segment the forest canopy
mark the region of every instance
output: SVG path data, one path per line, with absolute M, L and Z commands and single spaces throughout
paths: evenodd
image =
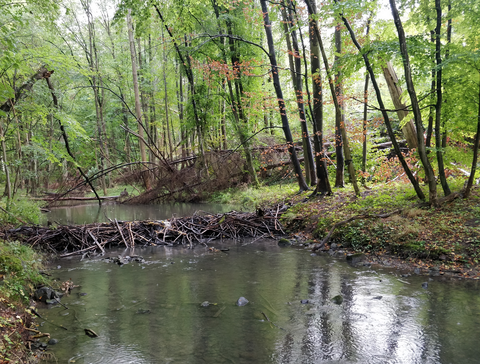
M 325 1 L 208 0 L 142 1 L 122 0 L 0 1 L 0 132 L 2 169 L 0 179 L 8 200 L 21 190 L 34 197 L 52 191 L 93 190 L 98 197 L 114 184 L 135 183 L 143 193 L 135 202 L 155 202 L 165 199 L 188 200 L 201 199 L 203 194 L 242 183 L 274 183 L 282 178 L 296 179 L 300 191 L 311 189 L 318 194 L 332 194 L 332 188 L 351 183 L 357 195 L 360 185 L 404 180 L 411 184 L 419 199 L 435 204 L 440 196 L 450 196 L 449 178 L 465 177 L 463 196 L 467 197 L 477 175 L 480 119 L 480 8 L 478 2 L 445 0 Z M 428 196 L 423 194 L 420 183 L 428 184 Z

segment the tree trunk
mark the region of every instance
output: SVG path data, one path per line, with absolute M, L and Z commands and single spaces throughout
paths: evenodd
M 431 140 L 433 132 L 433 120 L 434 120 L 433 116 L 435 108 L 434 102 L 434 97 L 436 88 L 435 79 L 435 69 L 436 68 L 432 67 L 431 74 L 431 84 L 430 88 L 431 96 L 431 104 L 429 108 L 429 113 L 425 144 L 427 149 L 431 147 Z M 435 31 L 431 29 L 430 34 L 430 40 L 433 45 L 435 42 Z M 434 58 L 434 54 L 432 54 L 432 58 Z
M 301 64 L 301 59 L 297 36 L 294 26 L 294 20 L 292 16 L 292 12 L 295 7 L 294 3 L 290 0 L 289 4 L 291 9 L 289 10 L 290 16 L 289 18 L 290 22 L 290 31 L 292 39 L 292 43 L 294 54 L 294 77 L 293 81 L 299 115 L 302 134 L 302 142 L 304 147 L 305 167 L 307 178 L 307 183 L 313 186 L 316 186 L 316 174 L 313 154 L 308 127 L 306 121 L 306 119 L 303 95 L 303 88 Z
M 403 121 L 407 117 L 408 113 L 406 104 L 402 102 L 401 98 L 402 92 L 397 76 L 391 62 L 387 62 L 386 67 L 382 67 L 384 76 L 391 96 L 392 101 L 397 112 L 398 117 L 401 125 Z M 408 120 L 402 127 L 402 132 L 404 137 L 407 141 L 407 144 L 410 149 L 417 149 L 417 139 L 415 127 L 413 120 Z
M 241 100 L 241 97 L 243 93 L 243 87 L 241 78 L 242 74 L 239 64 L 240 60 L 238 56 L 234 39 L 229 36 L 229 46 L 231 58 L 232 69 L 234 70 L 233 75 L 235 86 L 235 98 L 231 88 L 231 81 L 228 80 L 230 95 L 233 109 L 236 109 L 238 116 L 236 117 L 237 131 L 244 150 L 248 172 L 253 180 L 254 185 L 258 187 L 259 183 L 258 178 L 254 166 L 249 141 L 245 130 L 248 126 L 248 120 L 245 114 Z M 227 20 L 227 26 L 228 34 L 232 36 L 232 23 Z
M 341 79 L 342 75 L 339 67 L 337 67 L 337 73 L 335 76 L 335 93 L 331 96 L 337 99 L 338 107 L 341 111 L 335 113 L 335 141 L 336 163 L 336 174 L 335 187 L 344 187 L 344 163 L 342 129 L 345 124 L 345 113 L 343 101 L 343 88 Z M 334 38 L 335 36 L 335 63 L 337 66 L 339 59 L 339 55 L 342 51 L 341 46 L 342 43 L 340 26 L 338 23 L 335 27 Z
M 4 195 L 6 195 L 9 203 L 12 197 L 12 191 L 10 174 L 10 170 L 8 164 L 7 154 L 7 150 L 5 140 L 5 135 L 3 127 L 3 123 L 0 123 L 0 129 L 1 143 L 3 159 L 3 168 L 5 172 L 6 180 L 5 191 Z
M 384 105 L 380 89 L 377 82 L 367 54 L 362 49 L 356 38 L 354 33 L 347 20 L 342 14 L 340 14 L 345 25 L 350 34 L 352 41 L 362 56 L 366 67 L 370 76 L 377 98 L 378 103 L 391 141 L 398 158 L 406 174 L 415 190 L 417 195 L 421 200 L 426 199 L 418 183 L 407 164 L 402 154 L 392 129 L 389 117 Z M 317 34 L 318 30 L 315 31 Z
M 284 132 L 286 140 L 288 144 L 288 150 L 291 158 L 298 184 L 301 192 L 309 189 L 303 176 L 300 164 L 294 147 L 293 140 L 288 120 L 286 108 L 280 83 L 279 72 L 276 59 L 270 20 L 269 19 L 269 15 L 266 0 L 260 0 L 264 19 L 264 25 L 269 51 L 269 57 L 274 88 L 276 92 L 282 124 L 282 128 Z
M 328 79 L 328 81 L 333 101 L 335 106 L 336 118 L 341 118 L 341 112 L 337 97 L 336 96 L 334 87 L 334 83 L 331 77 L 330 67 L 329 66 L 328 61 L 321 36 L 317 25 L 314 23 L 314 31 L 318 41 L 322 57 L 325 67 Z M 341 129 L 342 133 L 344 151 L 347 165 L 354 189 L 356 195 L 360 195 L 360 193 L 357 182 L 356 175 L 352 159 L 344 125 L 343 124 Z M 311 6 L 308 0 L 304 0 L 306 3 L 309 10 L 308 11 L 313 13 L 313 10 L 310 10 Z
M 479 72 L 479 80 L 478 103 L 478 108 L 477 125 L 477 129 L 474 143 L 472 164 L 469 178 L 466 186 L 464 192 L 464 199 L 469 197 L 475 176 L 478 158 L 479 149 L 480 143 L 480 69 Z
M 164 91 L 165 95 L 164 100 L 165 114 L 166 124 L 167 136 L 169 151 L 168 155 L 173 159 L 173 150 L 172 137 L 170 131 L 170 122 L 168 110 L 168 93 L 166 69 L 167 64 L 166 49 L 165 42 L 164 31 L 162 27 L 162 31 L 163 53 L 163 71 Z
M 311 54 L 312 91 L 313 97 L 313 110 L 311 110 L 312 117 L 314 121 L 314 138 L 315 156 L 317 176 L 317 185 L 314 193 L 331 195 L 332 194 L 324 152 L 323 137 L 323 96 L 320 59 L 320 52 L 317 38 L 315 33 L 311 30 L 318 26 L 315 18 L 316 12 L 316 7 L 315 0 L 306 0 L 310 1 L 309 14 L 309 25 L 310 29 L 309 34 Z M 309 105 L 311 109 L 310 101 Z
M 451 192 L 446 179 L 443 156 L 444 152 L 442 145 L 441 115 L 442 103 L 442 76 L 441 43 L 441 31 L 442 13 L 440 0 L 435 0 L 435 6 L 437 15 L 436 30 L 435 28 L 436 38 L 435 46 L 436 44 L 436 88 L 437 100 L 435 110 L 436 110 L 435 119 L 435 126 L 436 152 L 439 177 L 445 196 L 451 195 Z
M 58 120 L 64 141 L 67 152 L 72 159 L 72 160 L 76 160 L 70 148 L 69 141 L 65 128 L 61 121 L 58 118 Z M 56 95 L 55 90 L 50 80 L 49 76 L 45 77 L 45 78 L 52 97 L 54 108 L 57 110 L 59 110 L 58 100 Z M 77 169 L 90 187 L 94 193 L 98 201 L 101 207 L 102 202 L 95 189 L 92 183 L 88 177 L 83 171 L 80 166 L 77 165 Z
M 138 126 L 138 133 L 140 137 L 139 143 L 140 149 L 141 162 L 147 162 L 146 150 L 146 146 L 144 140 L 144 130 L 142 120 L 142 113 L 137 73 L 136 60 L 136 56 L 135 45 L 133 37 L 133 28 L 131 14 L 131 9 L 129 9 L 127 15 L 127 23 L 129 40 L 130 46 L 130 50 L 132 69 L 133 86 L 134 90 L 135 98 L 135 109 Z M 151 188 L 149 176 L 146 174 L 144 174 L 144 181 L 145 187 L 148 191 Z
M 400 48 L 403 60 L 407 88 L 410 98 L 414 116 L 417 136 L 418 153 L 423 166 L 429 187 L 429 200 L 431 204 L 436 205 L 437 201 L 437 193 L 435 176 L 427 155 L 424 140 L 421 114 L 416 92 L 414 86 L 411 71 L 404 29 L 394 0 L 389 0 L 395 24 L 398 34 Z

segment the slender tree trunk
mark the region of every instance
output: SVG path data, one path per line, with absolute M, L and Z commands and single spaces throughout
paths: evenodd
M 434 97 L 436 88 L 435 77 L 435 69 L 436 68 L 432 67 L 431 74 L 431 85 L 430 89 L 431 95 L 431 105 L 429 108 L 429 113 L 425 144 L 427 149 L 431 147 L 431 140 L 433 132 L 434 110 L 435 112 Z M 431 29 L 430 34 L 430 40 L 433 45 L 435 42 L 435 31 Z M 433 53 L 431 58 L 435 58 Z
M 452 9 L 451 0 L 448 0 L 448 11 L 447 32 L 447 45 L 445 55 L 445 59 L 446 61 L 449 57 L 450 47 L 451 43 L 452 31 L 452 15 L 451 13 Z M 447 146 L 447 131 L 443 121 L 442 127 L 443 131 L 442 136 L 442 148 L 446 148 Z M 447 105 L 447 100 L 444 100 L 443 103 Z
M 294 4 L 291 0 L 289 1 L 290 27 L 290 31 L 292 39 L 292 44 L 294 52 L 294 66 L 295 76 L 293 80 L 294 84 L 294 89 L 296 93 L 296 97 L 302 133 L 302 141 L 304 148 L 305 166 L 307 178 L 306 182 L 315 187 L 316 183 L 316 176 L 314 159 L 313 154 L 308 127 L 306 122 L 306 118 L 303 95 L 303 88 L 301 62 L 302 58 L 300 54 L 297 36 L 294 26 L 294 22 L 295 20 L 292 15 L 295 8 Z
M 293 165 L 300 191 L 308 190 L 308 187 L 303 176 L 300 164 L 294 146 L 293 139 L 288 120 L 286 108 L 280 83 L 279 72 L 276 59 L 270 20 L 269 19 L 269 15 L 266 0 L 260 0 L 261 5 L 264 18 L 264 25 L 269 51 L 269 56 L 274 87 L 278 101 L 279 109 L 282 122 L 282 126 L 288 146 L 290 157 Z
M 313 29 L 318 26 L 315 18 L 316 14 L 316 7 L 315 0 L 309 0 L 311 4 L 309 8 L 309 34 L 311 54 L 312 91 L 313 97 L 313 110 L 309 95 L 309 104 L 310 110 L 313 120 L 315 157 L 317 176 L 317 185 L 314 193 L 323 194 L 331 195 L 332 193 L 324 151 L 323 140 L 323 96 L 320 57 L 320 51 L 317 38 Z
M 142 120 L 142 111 L 141 107 L 140 96 L 137 73 L 135 44 L 133 37 L 133 27 L 131 15 L 131 11 L 129 8 L 127 15 L 127 23 L 130 48 L 131 59 L 132 69 L 133 85 L 135 97 L 135 110 L 137 119 L 138 127 L 138 133 L 140 137 L 139 144 L 140 148 L 141 162 L 147 162 L 146 150 L 146 146 L 144 140 L 144 130 Z M 149 175 L 144 174 L 144 181 L 145 187 L 148 191 L 151 188 Z
M 336 174 L 335 187 L 344 187 L 344 159 L 343 150 L 342 129 L 345 124 L 345 112 L 343 100 L 343 87 L 341 83 L 342 74 L 338 66 L 335 78 L 335 94 L 331 96 L 337 99 L 338 106 L 341 112 L 335 112 L 335 142 L 336 164 Z M 338 23 L 335 27 L 334 38 L 335 36 L 335 64 L 338 64 L 340 56 L 338 55 L 342 53 L 341 47 L 342 43 L 340 26 Z
M 8 163 L 7 154 L 7 150 L 5 140 L 5 135 L 3 127 L 3 123 L 0 123 L 0 129 L 1 143 L 3 159 L 3 168 L 5 172 L 6 180 L 5 192 L 4 195 L 6 195 L 8 200 L 7 204 L 11 201 L 12 195 L 12 191 L 10 175 L 10 169 Z
M 103 101 L 100 95 L 100 91 L 99 87 L 100 83 L 98 53 L 96 47 L 96 38 L 94 21 L 91 9 L 91 4 L 89 0 L 81 0 L 81 3 L 87 18 L 88 40 L 88 50 L 87 59 L 89 63 L 90 70 L 92 73 L 90 82 L 93 89 L 95 105 L 97 132 L 100 156 L 96 160 L 98 169 L 99 168 L 102 172 L 105 168 L 106 144 L 104 139 L 103 126 L 104 121 L 103 118 Z M 104 195 L 107 195 L 105 175 L 100 176 L 100 182 Z
M 136 50 L 137 54 L 138 66 L 137 71 L 138 85 L 140 96 L 141 112 L 143 128 L 147 135 L 148 145 L 146 145 L 150 152 L 147 157 L 152 163 L 155 159 L 153 150 L 150 146 L 152 142 L 148 136 L 151 124 L 149 118 L 149 114 L 148 99 L 147 95 L 148 93 L 145 89 L 146 86 L 144 74 L 147 68 L 143 50 L 142 47 L 140 38 L 136 38 L 137 44 Z M 143 172 L 149 175 L 148 178 L 150 178 L 150 172 Z
M 326 71 L 329 85 L 332 96 L 333 101 L 335 106 L 336 118 L 341 118 L 341 111 L 339 103 L 335 93 L 334 84 L 331 76 L 331 72 L 321 36 L 318 27 L 315 23 L 314 27 L 314 31 L 318 41 L 322 57 Z M 342 133 L 343 145 L 343 150 L 345 154 L 345 159 L 352 182 L 354 189 L 356 195 L 360 195 L 355 170 L 352 159 L 344 125 L 343 124 L 341 129 Z M 304 0 L 306 3 L 308 8 L 312 7 L 311 6 L 308 0 Z M 309 8 L 309 12 L 311 11 Z
M 429 188 L 429 200 L 431 204 L 436 205 L 437 201 L 437 193 L 435 176 L 427 155 L 424 141 L 422 121 L 420 109 L 412 78 L 408 52 L 406 42 L 405 32 L 394 0 L 389 0 L 395 24 L 398 34 L 400 48 L 403 60 L 407 88 L 410 98 L 416 125 L 417 139 L 418 146 L 417 150 L 425 172 Z
M 368 96 L 369 76 L 368 72 L 365 77 L 364 95 L 364 99 L 363 122 L 363 126 L 362 131 L 363 137 L 362 160 L 362 171 L 365 175 L 366 172 L 367 152 L 367 143 L 368 137 L 367 133 L 368 115 Z M 366 180 L 364 176 L 362 176 L 362 184 L 364 185 L 366 184 Z
M 247 135 L 246 129 L 248 126 L 248 120 L 245 114 L 240 96 L 243 94 L 243 87 L 241 77 L 241 71 L 239 65 L 239 60 L 233 39 L 229 37 L 229 42 L 231 57 L 232 67 L 234 71 L 235 97 L 232 92 L 230 96 L 232 99 L 232 106 L 237 110 L 238 118 L 236 127 L 244 150 L 248 172 L 253 180 L 254 185 L 258 186 L 259 183 L 254 166 L 250 145 Z M 231 25 L 227 25 L 230 36 L 232 34 Z M 229 80 L 228 83 L 232 84 Z
M 167 65 L 166 48 L 165 44 L 164 31 L 162 27 L 162 31 L 163 55 L 163 71 L 164 91 L 165 95 L 164 100 L 165 114 L 166 126 L 167 136 L 169 151 L 168 155 L 173 159 L 173 150 L 172 137 L 170 131 L 170 124 L 168 108 L 168 95 L 167 72 L 166 67 Z
M 436 110 L 435 119 L 435 126 L 436 152 L 439 177 L 445 196 L 451 195 L 451 192 L 446 179 L 443 156 L 444 152 L 442 145 L 441 115 L 442 107 L 442 71 L 441 48 L 441 31 L 442 13 L 440 0 L 435 0 L 435 6 L 437 15 L 436 30 L 435 28 L 436 38 L 436 43 L 435 41 L 436 49 L 436 88 L 437 100 L 435 110 Z
M 72 160 L 76 160 L 72 152 L 69 144 L 69 140 L 64 126 L 58 119 L 64 141 L 67 152 L 72 159 Z M 50 80 L 49 76 L 45 78 L 52 97 L 55 110 L 59 110 L 58 100 L 56 95 L 55 90 Z M 90 187 L 94 193 L 97 199 L 100 206 L 101 206 L 102 202 L 95 189 L 92 183 L 88 177 L 83 171 L 79 165 L 77 168 L 80 173 Z
M 151 77 L 150 86 L 150 90 L 149 95 L 150 101 L 149 105 L 150 121 L 150 134 L 152 139 L 151 142 L 155 147 L 157 149 L 159 149 L 158 142 L 158 132 L 156 114 L 155 100 L 156 84 L 156 78 Z M 152 70 L 153 59 L 152 50 L 151 38 L 151 34 L 149 34 L 148 45 L 149 65 L 150 70 Z M 153 162 L 156 159 L 153 152 L 151 156 Z
M 419 199 L 424 200 L 425 196 L 413 174 L 407 164 L 402 154 L 399 146 L 395 137 L 391 123 L 383 102 L 380 89 L 377 82 L 366 51 L 365 53 L 357 40 L 354 33 L 347 20 L 342 14 L 340 14 L 354 44 L 363 58 L 366 67 L 370 76 L 377 98 L 378 103 L 384 119 L 388 134 L 392 142 L 392 144 L 399 160 L 406 174 L 413 186 Z M 318 33 L 318 29 L 314 32 Z
M 464 198 L 468 198 L 470 194 L 473 183 L 474 182 L 478 158 L 480 143 L 480 70 L 476 70 L 479 72 L 479 81 L 478 86 L 479 84 L 478 99 L 478 108 L 477 125 L 477 129 L 474 143 L 472 164 L 470 174 L 463 194 Z
M 288 57 L 290 74 L 293 88 L 297 97 L 297 106 L 298 104 L 298 94 L 296 76 L 296 71 L 293 53 L 294 54 L 290 32 L 290 29 L 292 21 L 287 14 L 287 8 L 282 6 L 281 10 L 282 14 L 283 21 L 283 25 L 287 47 L 287 53 Z M 302 143 L 305 159 L 305 178 L 307 185 L 312 185 L 311 177 L 310 163 L 308 163 L 307 154 L 307 146 L 305 142 L 305 138 L 303 136 L 303 127 L 302 130 Z M 299 109 L 299 115 L 301 112 Z

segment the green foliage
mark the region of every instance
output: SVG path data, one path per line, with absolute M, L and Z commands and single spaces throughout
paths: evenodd
M 40 205 L 37 203 L 26 198 L 17 197 L 9 202 L 5 197 L 0 202 L 0 207 L 2 208 L 0 211 L 0 225 L 10 224 L 15 225 L 19 225 L 23 224 L 23 222 L 31 224 L 39 224 L 40 218 Z
M 42 256 L 29 247 L 16 242 L 0 242 L 0 296 L 6 297 L 10 300 L 19 300 L 28 303 L 30 295 L 36 286 L 46 283 L 46 279 L 38 272 L 42 267 Z
M 268 205 L 279 203 L 292 196 L 298 191 L 295 183 L 284 185 L 260 186 L 258 188 L 247 186 L 241 186 L 239 187 L 217 192 L 213 194 L 210 200 L 212 202 L 227 204 L 240 205 L 244 208 L 251 211 L 259 206 Z

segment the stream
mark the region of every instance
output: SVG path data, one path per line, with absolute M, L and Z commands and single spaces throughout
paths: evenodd
M 314 255 L 308 250 L 296 247 L 280 248 L 273 239 L 254 241 L 220 241 L 209 244 L 228 251 L 213 252 L 202 246 L 192 249 L 161 247 L 138 248 L 134 251 L 119 249 L 106 251 L 108 256 L 141 255 L 146 261 L 119 265 L 107 261 L 102 257 L 80 261 L 79 257 L 55 261 L 52 275 L 61 281 L 70 280 L 79 287 L 60 300 L 65 305 L 38 305 L 38 311 L 44 319 L 37 319 L 41 332 L 47 332 L 59 342 L 48 347 L 52 357 L 42 363 L 319 363 L 478 363 L 480 355 L 480 302 L 478 281 L 469 281 L 412 275 L 403 277 L 400 272 L 386 268 L 348 265 L 343 256 Z M 250 302 L 241 308 L 235 304 L 239 297 L 244 297 Z M 85 335 L 84 329 L 92 330 L 99 335 L 95 339 Z M 344 302 L 331 300 L 340 294 Z

